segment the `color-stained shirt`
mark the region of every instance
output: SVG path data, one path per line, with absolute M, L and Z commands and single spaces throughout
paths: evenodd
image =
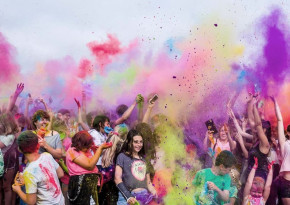
M 31 194 L 37 193 L 37 205 L 64 205 L 64 199 L 59 182 L 57 175 L 56 170 L 59 166 L 57 162 L 53 158 L 51 154 L 46 152 L 41 154 L 39 158 L 34 161 L 29 163 L 27 167 L 25 168 L 23 176 L 24 178 L 26 193 Z
M 54 149 L 61 149 L 62 147 L 62 143 L 60 139 L 60 135 L 58 134 L 54 134 L 56 135 L 49 136 L 45 136 L 44 139 L 48 145 Z M 40 154 L 44 152 L 48 152 L 42 147 L 40 147 L 39 152 Z
M 5 146 L 5 147 L 1 149 L 1 150 L 3 154 L 4 156 L 6 152 L 9 148 L 10 148 L 13 143 L 15 139 L 15 136 L 14 135 L 10 135 L 4 136 L 6 135 L 0 135 L 0 142 L 2 142 Z
M 106 142 L 107 138 L 105 135 L 100 132 L 96 131 L 98 130 L 93 129 L 89 131 L 89 133 L 93 138 L 94 143 L 96 146 L 100 146 L 102 144 Z M 102 165 L 102 155 L 101 155 L 97 163 L 97 165 Z
M 212 190 L 208 190 L 208 186 L 207 182 L 213 182 L 217 187 L 223 191 L 226 190 L 230 190 L 231 179 L 229 175 L 228 174 L 224 175 L 216 175 L 212 173 L 211 168 L 209 168 L 198 171 L 192 183 L 194 187 L 194 202 L 197 204 L 209 205 L 213 205 L 218 204 L 223 205 L 225 202 L 220 199 L 217 192 Z
M 74 160 L 79 157 L 79 156 L 84 155 L 89 158 L 93 157 L 92 156 L 91 152 L 89 151 L 85 153 L 81 152 L 82 151 L 77 152 L 74 147 L 70 147 L 67 151 L 66 156 L 66 163 L 69 173 L 70 176 L 72 176 L 86 174 L 98 173 L 98 170 L 96 166 L 95 167 L 93 170 L 88 170 L 83 168 L 74 162 L 72 161 Z
M 146 164 L 144 159 L 140 159 L 132 158 L 123 153 L 120 153 L 117 158 L 116 165 L 120 166 L 122 169 L 122 180 L 128 190 L 131 191 L 137 188 L 143 188 L 147 189 L 146 173 L 148 173 L 146 168 Z

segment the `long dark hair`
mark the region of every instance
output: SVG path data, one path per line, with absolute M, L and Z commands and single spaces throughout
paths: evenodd
M 127 138 L 124 144 L 123 144 L 121 152 L 125 153 L 128 156 L 132 158 L 133 158 L 133 137 L 136 136 L 141 136 L 143 140 L 143 137 L 137 130 L 133 129 L 129 131 L 127 135 Z M 141 157 L 144 157 L 145 156 L 145 152 L 144 143 L 142 147 L 143 148 L 139 151 L 138 155 Z

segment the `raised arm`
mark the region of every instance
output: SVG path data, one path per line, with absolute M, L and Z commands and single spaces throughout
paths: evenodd
M 245 158 L 248 158 L 248 151 L 245 146 L 244 141 L 242 137 L 238 132 L 237 135 L 235 137 L 239 144 L 240 144 L 243 154 Z
M 253 109 L 254 105 L 254 100 L 252 95 L 250 93 L 250 98 L 251 98 L 249 102 L 248 101 L 247 110 L 248 117 L 250 128 L 251 126 L 252 134 L 256 133 L 256 126 L 255 128 L 256 123 L 255 125 L 254 113 Z
M 48 111 L 49 109 L 46 103 L 43 98 L 40 98 L 39 101 L 44 105 L 45 109 L 45 111 Z
M 115 125 L 121 124 L 122 123 L 127 119 L 128 119 L 131 114 L 132 113 L 134 109 L 137 104 L 138 97 L 137 95 L 136 99 L 130 107 L 124 112 L 122 116 L 115 121 Z
M 270 146 L 269 142 L 265 134 L 263 129 L 261 120 L 257 109 L 256 106 L 253 106 L 254 114 L 255 123 L 256 125 L 257 135 L 260 141 L 259 145 L 260 151 L 266 154 L 269 152 Z
M 243 193 L 244 200 L 249 196 L 253 181 L 253 180 L 255 176 L 256 170 L 258 166 L 258 159 L 255 157 L 254 156 L 255 163 L 248 176 L 248 177 L 244 190 L 244 195 Z
M 21 83 L 17 84 L 17 85 L 16 89 L 14 93 L 10 98 L 9 105 L 7 111 L 6 111 L 7 113 L 12 111 L 12 110 L 15 105 L 17 99 L 19 95 L 20 95 L 24 88 L 24 83 Z
M 248 139 L 253 139 L 253 136 L 245 132 L 240 126 L 234 114 L 234 113 L 230 107 L 228 110 L 228 114 L 233 121 L 235 127 L 240 135 Z
M 149 122 L 149 120 L 153 107 L 154 109 L 155 103 L 156 102 L 151 102 L 153 103 L 149 103 L 146 111 L 143 118 L 142 122 L 147 123 Z
M 228 127 L 225 123 L 224 127 L 225 125 L 225 130 L 227 134 L 228 139 L 230 146 L 231 151 L 233 152 L 236 148 L 236 141 L 234 141 L 230 135 L 230 132 Z
M 277 120 L 278 132 L 278 139 L 280 147 L 280 151 L 283 158 L 284 155 L 284 145 L 286 140 L 284 132 L 284 128 L 282 115 L 278 104 L 275 98 L 271 97 L 271 99 L 272 99 L 274 103 L 276 116 Z
M 29 107 L 33 102 L 33 100 L 30 94 L 29 95 L 27 99 L 25 107 L 24 115 L 28 120 L 29 118 Z
M 78 109 L 78 124 L 82 126 L 80 127 L 84 128 L 82 129 L 88 131 L 90 130 L 89 126 L 85 123 L 83 122 L 82 117 L 81 106 L 79 101 L 75 98 L 74 99 L 77 105 Z
M 268 166 L 269 171 L 266 181 L 263 193 L 263 197 L 266 202 L 269 196 L 272 182 L 273 176 L 273 170 L 272 166 L 274 163 L 274 161 L 272 161 Z
M 86 105 L 87 107 L 87 102 L 86 93 L 83 89 L 82 94 L 82 108 L 81 106 L 82 110 L 82 113 L 85 117 L 87 112 L 87 111 L 86 107 L 87 109 Z

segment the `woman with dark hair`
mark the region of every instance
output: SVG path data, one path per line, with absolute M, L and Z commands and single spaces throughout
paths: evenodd
M 111 143 L 105 143 L 101 145 L 96 149 L 94 145 L 92 136 L 86 131 L 80 131 L 73 136 L 71 146 L 68 150 L 66 156 L 66 165 L 67 165 L 70 177 L 68 188 L 68 197 L 71 205 L 76 204 L 85 205 L 90 204 L 91 195 L 96 204 L 98 204 L 98 194 L 97 190 L 98 178 L 97 174 L 99 169 L 96 166 L 97 161 L 98 161 L 101 154 L 104 149 L 111 147 Z M 94 155 L 92 157 L 91 149 L 94 151 Z
M 131 205 L 135 204 L 137 201 L 141 204 L 147 204 L 154 198 L 152 197 L 156 195 L 156 191 L 151 182 L 149 173 L 148 173 L 145 160 L 144 158 L 145 154 L 145 150 L 143 144 L 143 138 L 140 133 L 135 130 L 130 130 L 127 136 L 127 138 L 122 148 L 122 152 L 118 155 L 116 163 L 115 178 L 115 182 L 119 190 L 119 198 L 117 204 L 120 205 L 129 203 Z
M 14 204 L 15 202 L 16 196 L 11 187 L 13 183 L 13 180 L 18 170 L 18 156 L 16 140 L 15 140 L 19 134 L 20 129 L 18 127 L 13 115 L 10 113 L 7 113 L 0 115 L 0 168 L 0 177 L 1 175 L 0 182 L 0 205 L 4 200 L 4 204 Z

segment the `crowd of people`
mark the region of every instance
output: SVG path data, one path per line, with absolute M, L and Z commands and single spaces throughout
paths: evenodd
M 285 131 L 282 116 L 278 103 L 274 97 L 270 97 L 276 114 L 275 122 L 267 121 L 259 103 L 260 99 L 259 94 L 249 94 L 248 102 L 244 113 L 237 113 L 233 111 L 233 105 L 231 101 L 227 104 L 228 120 L 218 126 L 212 119 L 206 122 L 207 130 L 201 148 L 197 144 L 184 142 L 184 148 L 185 156 L 173 149 L 177 154 L 168 153 L 164 146 L 171 135 L 182 136 L 182 127 L 162 114 L 151 114 L 158 99 L 158 95 L 149 96 L 146 102 L 141 94 L 137 95 L 130 106 L 122 104 L 116 107 L 116 116 L 106 111 L 98 113 L 94 111 L 87 113 L 85 92 L 83 93 L 81 102 L 74 98 L 77 112 L 64 108 L 57 110 L 52 110 L 42 98 L 36 99 L 41 108 L 30 114 L 29 110 L 35 101 L 29 94 L 26 100 L 25 109 L 22 113 L 17 105 L 17 99 L 24 89 L 24 84 L 20 83 L 10 98 L 9 105 L 1 109 L 0 118 L 0 204 L 57 204 L 86 205 L 90 204 L 111 205 L 163 204 L 230 205 L 239 204 L 246 205 L 279 204 L 290 205 L 290 125 Z M 190 193 L 190 202 L 177 198 L 169 202 L 165 199 L 178 187 L 178 177 L 185 178 L 187 185 L 181 192 Z M 180 169 L 184 170 L 185 175 L 181 176 L 176 175 Z M 132 116 L 134 109 L 138 109 L 136 118 Z M 146 106 L 145 114 L 142 106 Z

